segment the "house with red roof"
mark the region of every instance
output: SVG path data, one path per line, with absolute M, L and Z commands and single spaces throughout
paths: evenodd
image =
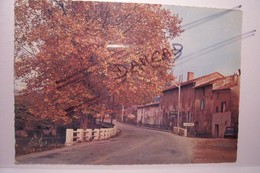
M 239 77 L 237 74 L 226 77 L 217 72 L 206 75 L 198 78 L 194 78 L 194 74 L 190 71 L 187 76 L 187 82 L 178 83 L 164 90 L 160 100 L 160 111 L 161 125 L 167 125 L 173 128 L 176 127 L 185 129 L 188 136 L 209 137 L 223 137 L 224 135 L 225 128 L 229 126 L 233 126 L 237 128 L 238 120 L 239 89 Z

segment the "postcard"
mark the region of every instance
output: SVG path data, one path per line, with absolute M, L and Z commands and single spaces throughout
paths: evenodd
M 45 0 L 38 1 L 29 0 L 15 0 L 15 51 L 14 56 L 15 110 L 15 154 L 16 164 L 118 165 L 177 164 L 202 163 L 219 163 L 236 162 L 237 154 L 238 125 L 239 115 L 241 40 L 251 36 L 254 31 L 242 33 L 242 13 L 239 6 L 222 9 L 178 6 L 161 4 L 114 2 Z

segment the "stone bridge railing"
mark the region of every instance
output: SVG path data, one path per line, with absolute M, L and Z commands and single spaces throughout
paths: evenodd
M 118 133 L 116 126 L 112 127 L 114 128 L 109 128 L 93 129 L 95 130 L 89 129 L 77 129 L 76 131 L 72 129 L 67 129 L 66 132 L 66 139 L 65 146 L 70 146 L 76 143 L 82 142 L 86 142 L 96 140 L 105 140 L 110 138 L 114 136 Z
M 178 135 L 187 137 L 187 129 L 178 127 L 174 127 L 173 129 L 173 133 L 178 134 Z

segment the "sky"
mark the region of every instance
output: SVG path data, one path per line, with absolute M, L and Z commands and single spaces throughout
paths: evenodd
M 181 57 L 177 59 L 173 71 L 175 76 L 183 75 L 183 81 L 186 81 L 186 76 L 187 72 L 194 72 L 195 78 L 215 72 L 219 72 L 225 76 L 237 73 L 240 67 L 241 53 L 241 47 L 242 13 L 239 8 L 225 9 L 204 8 L 194 7 L 169 6 L 163 6 L 182 19 L 182 28 L 184 31 L 181 35 L 173 40 L 172 43 L 178 43 L 182 45 L 183 49 Z M 247 35 L 242 35 L 243 39 Z

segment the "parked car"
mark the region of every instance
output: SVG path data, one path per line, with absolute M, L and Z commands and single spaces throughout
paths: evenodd
M 226 129 L 224 133 L 224 138 L 232 138 L 236 139 L 237 138 L 237 134 L 238 134 L 236 129 L 233 127 L 226 127 Z

